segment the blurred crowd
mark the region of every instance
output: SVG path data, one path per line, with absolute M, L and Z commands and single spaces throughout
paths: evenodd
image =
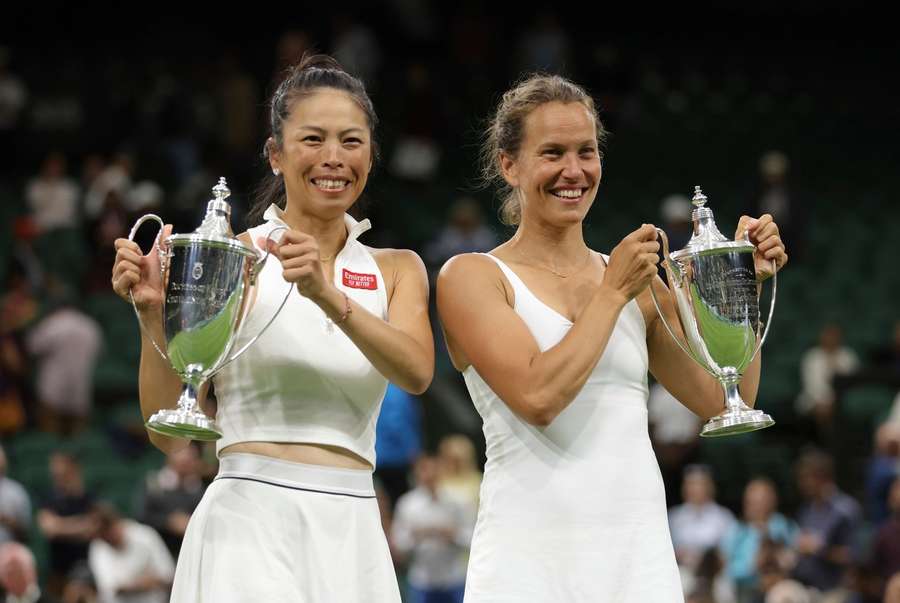
M 425 3 L 409 2 L 395 23 L 395 40 L 365 20 L 338 13 L 325 34 L 293 29 L 276 37 L 272 55 L 243 57 L 225 50 L 218 59 L 190 59 L 175 68 L 159 56 L 130 65 L 112 56 L 94 70 L 83 56 L 63 57 L 48 76 L 13 48 L 0 48 L 0 217 L 3 227 L 0 281 L 0 453 L 0 589 L 10 601 L 85 603 L 165 601 L 185 527 L 217 467 L 213 450 L 195 444 L 162 460 L 148 473 L 134 471 L 131 500 L 113 502 L 86 477 L 96 460 L 83 458 L 78 449 L 88 435 L 100 433 L 110 453 L 129 460 L 152 454 L 140 422 L 117 423 L 110 418 L 126 405 L 136 413 L 136 365 L 124 382 L 96 384 L 104 359 L 125 353 L 109 347 L 138 344 L 132 315 L 124 327 L 105 314 L 115 238 L 126 236 L 138 216 L 157 212 L 182 233 L 196 228 L 218 176 L 225 175 L 233 192 L 234 230 L 240 230 L 261 165 L 265 92 L 283 69 L 311 47 L 330 52 L 368 83 L 382 118 L 383 156 L 371 187 L 374 202 L 361 209 L 374 223 L 372 244 L 414 248 L 425 260 L 431 276 L 454 254 L 492 249 L 504 236 L 481 190 L 469 185 L 474 177 L 471 130 L 502 88 L 519 73 L 537 69 L 581 76 L 596 86 L 604 117 L 613 130 L 656 127 L 641 105 L 657 101 L 667 117 L 691 126 L 685 104 L 706 96 L 714 114 L 727 104 L 695 70 L 687 73 L 683 92 L 663 89 L 659 60 L 640 58 L 629 65 L 614 45 L 577 46 L 551 9 L 539 13 L 505 39 L 511 49 L 503 62 L 484 61 L 500 49 L 492 18 L 473 5 L 446 21 Z M 749 473 L 716 492 L 725 477 L 698 437 L 701 422 L 657 384 L 650 385 L 649 420 L 670 507 L 670 530 L 690 603 L 862 603 L 900 600 L 900 323 L 881 325 L 880 340 L 863 349 L 845 343 L 842 323 L 812 313 L 804 317 L 821 335 L 790 367 L 797 384 L 777 419 L 780 436 L 789 441 L 789 481 Z M 409 601 L 460 601 L 477 506 L 483 456 L 480 424 L 443 350 L 442 335 L 433 316 L 439 358 L 436 382 L 422 398 L 389 386 L 378 427 L 376 476 L 384 526 Z M 809 200 L 792 179 L 787 151 L 757 152 L 758 177 L 742 198 L 742 211 L 773 214 L 788 245 L 793 270 L 820 270 L 810 264 Z M 673 251 L 691 238 L 690 199 L 671 193 L 640 209 L 667 231 Z M 849 449 L 846 411 L 855 387 L 874 383 L 891 391 L 890 400 L 876 399 Z M 52 434 L 56 443 L 35 475 L 20 452 L 36 434 Z M 136 235 L 144 250 L 149 249 L 155 233 L 149 227 Z M 729 83 L 738 93 L 749 84 L 734 80 Z

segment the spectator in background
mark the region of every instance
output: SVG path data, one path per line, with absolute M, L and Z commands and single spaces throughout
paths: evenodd
M 14 540 L 25 541 L 31 524 L 31 500 L 25 488 L 18 482 L 7 477 L 8 464 L 5 450 L 0 445 L 0 544 Z
M 706 550 L 718 547 L 723 538 L 732 528 L 735 522 L 734 516 L 729 510 L 715 502 L 715 487 L 709 467 L 701 465 L 689 465 L 684 472 L 682 491 L 683 503 L 669 510 L 669 522 L 676 558 L 683 571 L 694 572 Z
M 699 417 L 681 403 L 659 383 L 655 383 L 650 387 L 647 405 L 651 439 L 654 446 L 665 486 L 667 506 L 675 505 L 679 485 L 685 465 L 695 456 L 699 442 L 699 434 L 702 422 Z
M 458 254 L 470 252 L 486 252 L 494 248 L 498 243 L 497 235 L 484 223 L 484 215 L 480 205 L 475 199 L 466 196 L 458 199 L 452 204 L 449 210 L 447 223 L 425 247 L 424 258 L 430 267 L 438 268 L 451 257 Z
M 852 498 L 839 490 L 834 480 L 833 461 L 829 455 L 812 449 L 802 455 L 796 465 L 798 487 L 805 501 L 797 516 L 800 531 L 796 539 L 795 546 L 799 556 L 793 573 L 796 579 L 825 593 L 839 587 L 852 560 L 852 546 L 861 515 L 858 503 Z
M 660 207 L 660 215 L 663 222 L 662 227 L 668 238 L 670 251 L 675 251 L 685 247 L 693 235 L 692 206 L 691 202 L 685 195 L 673 194 L 665 197 L 662 201 Z
M 839 325 L 831 323 L 825 325 L 820 332 L 818 344 L 805 352 L 801 360 L 801 391 L 796 400 L 797 411 L 800 415 L 810 417 L 813 421 L 820 438 L 829 439 L 833 423 L 835 400 L 835 395 L 832 385 L 833 378 L 838 375 L 849 375 L 859 368 L 859 361 L 855 352 L 842 344 L 843 333 Z
M 381 51 L 375 34 L 369 27 L 345 12 L 338 12 L 333 18 L 332 24 L 333 28 L 334 42 L 331 55 L 350 73 L 362 80 L 368 89 L 374 89 L 377 85 L 377 74 L 381 61 Z
M 480 493 L 480 488 L 483 475 L 477 466 L 474 446 L 467 436 L 460 434 L 445 436 L 440 442 L 438 448 L 438 458 L 440 466 L 439 488 L 442 494 L 458 502 L 466 511 L 473 525 L 476 518 Z
M 76 433 L 86 426 L 92 406 L 94 369 L 102 344 L 102 335 L 100 327 L 94 320 L 71 305 L 65 291 L 60 287 L 50 291 L 55 305 L 26 335 L 26 350 L 35 358 L 37 393 L 42 409 L 41 421 L 45 430 L 65 435 Z
M 84 212 L 86 217 L 93 221 L 97 221 L 109 208 L 112 199 L 117 199 L 121 203 L 127 196 L 132 184 L 132 175 L 134 171 L 134 162 L 132 156 L 128 152 L 122 151 L 117 154 L 110 163 L 103 168 L 92 181 L 91 186 L 86 192 L 84 202 Z
M 756 200 L 756 215 L 770 214 L 778 225 L 783 240 L 791 242 L 792 257 L 798 259 L 802 257 L 805 247 L 805 216 L 803 204 L 798 200 L 791 190 L 788 181 L 790 162 L 786 154 L 776 149 L 763 154 L 759 161 L 760 182 Z
M 202 477 L 202 466 L 199 447 L 194 443 L 167 455 L 166 464 L 162 469 L 147 476 L 144 490 L 139 499 L 137 516 L 141 521 L 157 530 L 174 558 L 178 556 L 188 523 L 193 512 L 201 500 L 205 487 Z
M 441 158 L 442 150 L 439 143 L 447 118 L 444 106 L 444 99 L 437 91 L 427 65 L 421 59 L 410 63 L 406 68 L 404 85 L 397 108 L 403 108 L 402 127 L 389 162 L 389 170 L 395 176 L 401 179 L 414 182 L 426 182 L 432 180 L 436 175 Z
M 52 151 L 44 158 L 38 175 L 26 185 L 25 197 L 35 223 L 40 233 L 48 233 L 56 229 L 77 227 L 79 221 L 78 206 L 80 191 L 75 181 L 66 176 L 66 157 L 58 151 Z
M 18 432 L 25 425 L 24 385 L 26 366 L 24 355 L 16 338 L 12 333 L 7 331 L 0 317 L 0 438 L 8 437 Z
M 42 593 L 38 583 L 36 567 L 34 556 L 28 548 L 19 543 L 8 542 L 0 546 L 0 593 L 5 595 L 4 602 L 9 603 L 51 603 L 50 599 Z
M 557 74 L 565 74 L 571 72 L 573 67 L 570 63 L 571 50 L 569 33 L 560 25 L 558 17 L 552 9 L 544 8 L 537 13 L 531 27 L 523 33 L 519 40 L 518 53 L 518 66 L 520 72 L 543 72 Z
M 747 484 L 744 491 L 742 520 L 735 524 L 722 541 L 721 549 L 726 565 L 726 573 L 735 585 L 739 603 L 752 603 L 761 595 L 757 564 L 757 559 L 762 541 L 767 539 L 778 545 L 790 547 L 796 535 L 796 525 L 777 511 L 777 494 L 774 484 L 766 478 L 756 478 Z
M 434 456 L 425 454 L 419 457 L 415 466 L 416 488 L 400 497 L 397 503 L 392 526 L 392 537 L 394 549 L 400 556 L 401 563 L 408 563 L 409 601 L 413 603 L 462 603 L 466 576 L 466 553 L 471 542 L 472 528 L 466 510 L 451 498 L 441 493 L 438 487 L 440 464 Z
M 872 564 L 886 586 L 892 576 L 900 572 L 900 478 L 895 478 L 890 487 L 888 501 L 891 515 L 883 525 L 879 528 L 873 545 Z
M 112 506 L 100 503 L 96 509 L 98 527 L 95 538 L 90 542 L 89 565 L 97 585 L 100 603 L 166 603 L 175 570 L 174 560 L 158 533 L 150 527 L 121 517 Z
M 410 489 L 409 476 L 412 466 L 422 450 L 422 431 L 420 407 L 417 398 L 389 382 L 376 426 L 375 450 L 377 467 L 374 473 L 381 483 L 390 506 L 388 510 L 392 510 L 399 497 Z
M 893 327 L 891 340 L 878 347 L 872 352 L 870 363 L 874 369 L 891 373 L 900 377 L 900 320 L 897 320 Z
M 890 516 L 888 501 L 891 486 L 897 476 L 900 465 L 900 422 L 892 418 L 880 425 L 876 431 L 874 441 L 875 450 L 873 456 L 867 463 L 865 483 L 865 503 L 867 516 L 875 525 L 879 525 Z
M 48 588 L 55 597 L 61 595 L 67 573 L 79 562 L 87 559 L 88 544 L 96 531 L 97 519 L 91 512 L 94 505 L 94 496 L 86 491 L 79 461 L 70 453 L 58 451 L 50 455 L 49 463 L 52 485 L 52 490 L 47 498 L 40 506 L 37 517 L 39 528 L 48 542 L 49 552 L 49 569 Z
M 11 58 L 9 48 L 0 45 L 0 173 L 8 171 L 14 174 L 18 159 L 17 138 L 24 120 L 20 120 L 28 98 L 26 88 L 19 77 L 10 71 L 9 66 Z
M 98 596 L 96 584 L 87 562 L 81 562 L 70 571 L 67 577 L 61 600 L 62 603 L 98 603 Z

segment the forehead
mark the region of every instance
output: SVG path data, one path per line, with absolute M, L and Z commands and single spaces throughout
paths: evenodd
M 538 144 L 552 140 L 562 142 L 573 141 L 580 142 L 588 139 L 593 140 L 596 136 L 596 129 L 593 116 L 586 106 L 579 102 L 562 103 L 558 101 L 554 101 L 540 105 L 525 118 L 525 139 L 531 143 Z
M 365 113 L 359 105 L 350 94 L 344 91 L 331 88 L 319 88 L 308 95 L 297 99 L 293 104 L 286 122 L 287 127 L 300 127 L 305 125 L 320 127 L 327 127 L 332 125 L 342 128 L 359 127 L 368 130 L 368 124 Z

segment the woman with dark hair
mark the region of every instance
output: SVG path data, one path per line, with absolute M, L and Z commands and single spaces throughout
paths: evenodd
M 362 84 L 327 56 L 307 56 L 286 75 L 271 99 L 271 133 L 264 150 L 272 171 L 255 206 L 264 221 L 239 237 L 262 252 L 268 235 L 280 227 L 288 227 L 269 248 L 280 262 L 268 262 L 259 277 L 259 293 L 247 320 L 246 337 L 256 332 L 275 311 L 289 282 L 297 288 L 271 327 L 246 352 L 214 377 L 218 422 L 225 435 L 217 442 L 220 470 L 191 519 L 178 562 L 172 601 L 333 601 L 398 602 L 399 592 L 373 489 L 375 423 L 388 380 L 413 393 L 423 393 L 432 379 L 434 358 L 427 306 L 428 285 L 424 265 L 413 251 L 369 248 L 356 239 L 371 226 L 367 220 L 358 222 L 346 213 L 362 194 L 376 155 L 373 136 L 377 118 Z M 126 298 L 130 289 L 144 321 L 161 337 L 159 311 L 161 292 L 154 252 L 143 257 L 136 246 L 120 238 L 112 282 L 116 292 Z M 144 337 L 140 377 L 141 408 L 145 418 L 177 398 L 181 383 Z M 150 433 L 152 442 L 167 452 L 188 443 Z
M 466 584 L 466 602 L 576 602 L 656 603 L 682 601 L 681 585 L 668 529 L 663 484 L 648 434 L 647 371 L 700 417 L 713 417 L 723 408 L 721 385 L 683 353 L 661 325 L 647 288 L 657 287 L 669 324 L 679 324 L 657 271 L 659 245 L 654 227 L 646 223 L 626 237 L 606 256 L 589 249 L 581 227 L 596 195 L 602 174 L 600 145 L 606 135 L 589 94 L 561 76 L 531 76 L 504 94 L 487 133 L 484 149 L 484 174 L 507 188 L 503 211 L 506 221 L 518 227 L 512 238 L 487 254 L 461 254 L 447 262 L 437 280 L 437 303 L 452 361 L 463 374 L 471 397 L 484 421 L 487 459 Z M 771 276 L 771 259 L 783 266 L 787 258 L 776 227 L 768 215 L 755 220 L 745 216 L 738 223 L 738 234 L 747 230 L 757 247 L 756 270 L 761 279 Z M 761 366 L 758 357 L 745 373 L 741 389 L 744 400 L 754 402 Z

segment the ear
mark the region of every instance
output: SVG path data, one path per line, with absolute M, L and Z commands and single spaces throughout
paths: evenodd
M 518 163 L 510 156 L 504 152 L 501 151 L 499 155 L 499 162 L 502 176 L 511 187 L 516 188 L 519 186 L 518 170 L 519 168 Z
M 266 153 L 270 166 L 273 170 L 277 169 L 283 172 L 282 167 L 280 162 L 281 160 L 279 147 L 273 137 L 269 137 L 265 142 Z

